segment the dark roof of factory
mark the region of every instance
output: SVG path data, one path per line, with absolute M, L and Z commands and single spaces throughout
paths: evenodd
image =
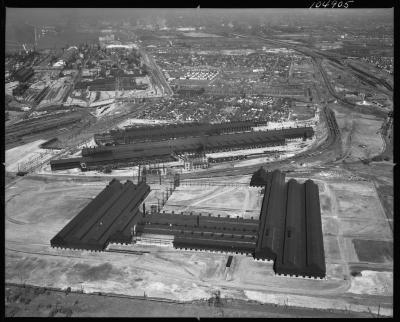
M 108 243 L 114 241 L 123 242 L 121 241 L 129 242 L 131 238 L 130 230 L 141 220 L 142 214 L 139 210 L 140 205 L 150 191 L 149 186 L 142 182 L 137 185 L 128 180 L 125 184 L 121 184 L 118 180 L 113 179 L 101 193 L 93 200 L 76 216 L 51 240 L 51 246 L 56 247 L 93 250 L 104 250 Z
M 236 122 L 228 122 L 216 124 L 198 123 L 177 124 L 152 126 L 133 128 L 127 128 L 123 130 L 112 130 L 108 133 L 101 134 L 97 134 L 94 136 L 95 140 L 98 144 L 110 143 L 121 144 L 126 144 L 134 142 L 184 137 L 199 136 L 206 136 L 248 131 L 252 131 L 252 127 L 257 126 L 259 122 L 255 121 L 238 121 Z M 303 128 L 298 128 L 269 131 L 267 132 L 278 133 L 285 136 L 285 138 L 291 138 L 291 134 L 295 134 L 295 137 L 306 135 L 307 138 L 313 135 L 313 130 L 310 126 Z
M 266 175 L 261 168 L 255 175 L 254 180 L 261 179 L 266 181 L 265 190 L 260 217 L 260 224 L 257 243 L 255 251 L 255 258 L 275 260 L 274 267 L 276 273 L 283 274 L 324 277 L 326 269 L 325 264 L 321 218 L 318 187 L 311 179 L 302 184 L 293 179 L 285 184 L 285 175 L 278 170 Z
M 188 137 L 148 142 L 144 142 L 115 146 L 110 146 L 95 148 L 86 148 L 82 150 L 82 155 L 85 156 L 97 154 L 101 152 L 109 151 L 113 153 L 120 153 L 125 151 L 138 152 L 149 150 L 156 154 L 157 149 L 163 149 L 168 148 L 172 151 L 178 152 L 183 151 L 197 150 L 202 148 L 207 149 L 229 146 L 234 147 L 241 145 L 255 144 L 261 142 L 273 142 L 284 139 L 284 137 L 275 132 L 263 132 L 249 132 L 233 134 L 228 134 L 212 136 Z
M 271 179 L 272 174 L 271 172 L 267 172 L 263 167 L 260 167 L 260 169 L 256 171 L 253 175 L 251 179 L 250 186 L 265 186 Z
M 312 128 L 305 127 L 303 128 L 297 128 L 268 131 L 260 131 L 236 133 L 219 135 L 191 137 L 184 137 L 173 139 L 163 140 L 148 142 L 140 142 L 132 144 L 128 144 L 115 146 L 105 146 L 93 148 L 86 148 L 82 149 L 82 157 L 92 156 L 101 154 L 105 159 L 107 154 L 112 159 L 121 158 L 125 155 L 127 156 L 137 154 L 142 155 L 147 153 L 149 157 L 165 154 L 169 151 L 178 153 L 183 152 L 203 150 L 212 150 L 233 147 L 235 148 L 267 143 L 282 143 L 286 139 L 291 138 L 295 138 L 312 135 L 313 131 Z
M 239 131 L 243 131 L 251 124 L 250 120 L 245 122 L 225 123 L 218 124 L 217 130 L 225 133 L 218 135 L 205 135 L 193 136 L 193 129 L 187 128 L 187 125 L 176 125 L 168 127 L 172 132 L 162 139 L 148 142 L 140 142 L 110 146 L 100 146 L 93 148 L 83 148 L 80 162 L 85 163 L 87 167 L 95 167 L 100 165 L 113 164 L 125 164 L 127 163 L 138 164 L 149 161 L 158 162 L 166 162 L 175 160 L 174 155 L 186 152 L 197 152 L 218 151 L 233 148 L 233 149 L 264 146 L 281 145 L 288 139 L 310 137 L 314 134 L 313 127 L 303 127 L 283 129 L 267 131 L 252 131 L 227 134 L 223 131 L 235 128 Z M 56 163 L 52 161 L 51 165 L 53 170 L 73 168 L 78 166 L 78 159 L 73 162 L 63 159 Z M 177 131 L 182 131 L 188 136 L 181 136 L 174 134 L 173 128 Z M 140 128 L 135 130 L 151 131 L 150 128 Z M 206 125 L 199 123 L 194 123 L 198 127 L 202 128 Z M 217 125 L 206 124 L 208 128 L 213 128 Z M 154 127 L 157 131 L 163 129 L 159 127 Z M 175 135 L 177 138 L 167 138 Z
M 56 247 L 96 250 L 104 250 L 109 242 L 129 243 L 132 237 L 131 233 L 134 226 L 137 233 L 165 235 L 174 235 L 173 247 L 180 248 L 229 251 L 253 254 L 254 258 L 274 260 L 275 273 L 305 276 L 324 277 L 326 272 L 320 208 L 318 186 L 309 179 L 303 185 L 292 179 L 285 183 L 285 174 L 277 170 L 268 173 L 262 167 L 253 175 L 252 182 L 265 187 L 260 217 L 256 219 L 245 219 L 237 217 L 219 217 L 208 215 L 189 215 L 170 213 L 144 213 L 139 212 L 139 207 L 151 190 L 143 181 L 137 185 L 128 180 L 124 185 L 114 178 L 106 188 L 75 217 L 51 240 L 51 246 Z
M 138 231 L 148 234 L 175 235 L 173 243 L 175 248 L 184 248 L 202 250 L 219 250 L 252 254 L 255 248 L 258 228 L 259 224 L 257 219 L 245 219 L 236 217 L 222 217 L 194 215 L 172 214 L 148 214 L 143 218 L 142 225 L 139 226 Z

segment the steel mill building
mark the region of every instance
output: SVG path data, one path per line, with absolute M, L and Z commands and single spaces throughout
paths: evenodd
M 296 139 L 308 139 L 314 135 L 313 127 L 302 127 L 263 131 L 254 131 L 252 127 L 260 125 L 256 122 L 244 121 L 242 122 L 230 122 L 215 124 L 192 123 L 176 125 L 143 127 L 112 131 L 101 135 L 94 135 L 95 140 L 100 146 L 92 148 L 82 148 L 82 157 L 53 160 L 50 163 L 52 170 L 62 170 L 74 168 L 80 168 L 84 170 L 95 170 L 103 166 L 109 166 L 113 168 L 124 166 L 135 166 L 141 164 L 157 164 L 181 160 L 180 156 L 186 153 L 208 153 L 274 146 L 281 146 L 286 144 L 287 140 Z M 224 161 L 211 158 L 211 162 Z
M 151 211 L 146 211 L 144 202 L 151 188 L 143 181 L 136 185 L 128 180 L 124 185 L 115 179 L 50 241 L 52 247 L 80 249 L 99 251 L 105 250 L 109 243 L 119 243 L 128 244 L 160 237 L 164 240 L 170 240 L 174 248 L 196 250 L 210 250 L 248 254 L 259 260 L 274 260 L 274 273 L 295 276 L 324 278 L 326 273 L 321 221 L 318 187 L 313 181 L 309 180 L 302 184 L 292 179 L 285 183 L 285 174 L 278 170 L 268 173 L 262 168 L 252 176 L 250 185 L 264 187 L 264 196 L 259 218 L 244 219 L 239 217 L 225 217 L 206 215 L 189 215 Z

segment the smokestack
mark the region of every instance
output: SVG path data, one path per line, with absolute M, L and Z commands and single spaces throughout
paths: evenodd
M 143 216 L 145 216 L 146 211 L 145 207 L 145 203 L 144 202 L 142 206 L 143 208 Z

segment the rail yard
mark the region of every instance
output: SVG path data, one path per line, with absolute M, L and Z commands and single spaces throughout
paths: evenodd
M 40 43 L 60 32 L 48 27 L 35 27 L 35 48 L 6 55 L 5 190 L 5 279 L 8 293 L 23 285 L 78 295 L 96 294 L 106 298 L 120 297 L 153 302 L 198 306 L 203 302 L 228 312 L 237 300 L 245 306 L 266 304 L 281 308 L 286 312 L 303 309 L 299 315 L 326 314 L 345 316 L 393 316 L 393 75 L 389 73 L 388 60 L 375 66 L 370 59 L 350 57 L 345 50 L 324 50 L 326 45 L 273 31 L 264 32 L 217 26 L 194 30 L 181 27 L 151 29 L 138 23 L 135 27 L 110 25 L 93 32 L 93 40 L 52 49 L 40 49 Z M 9 293 L 6 302 L 7 314 L 19 316 L 23 311 Z M 62 316 L 64 311 L 37 307 L 40 314 Z M 82 312 L 71 307 L 67 316 L 80 316 Z

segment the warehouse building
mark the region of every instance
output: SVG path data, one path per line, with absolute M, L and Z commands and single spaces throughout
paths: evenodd
M 175 161 L 179 160 L 178 156 L 187 153 L 209 153 L 221 151 L 226 151 L 282 145 L 284 145 L 287 139 L 298 138 L 308 138 L 313 136 L 313 128 L 297 128 L 266 131 L 260 131 L 213 135 L 192 136 L 148 142 L 141 142 L 112 146 L 103 146 L 92 148 L 82 148 L 82 157 L 80 163 L 85 165 L 85 169 L 95 169 L 100 166 L 108 165 L 114 167 L 143 164 L 144 163 L 157 163 Z M 52 170 L 66 169 L 68 166 L 75 167 L 68 159 L 64 159 L 65 163 L 61 160 L 50 162 Z
M 95 134 L 94 137 L 96 144 L 101 145 L 108 145 L 127 144 L 135 142 L 150 141 L 155 141 L 163 139 L 208 135 L 216 135 L 228 133 L 251 131 L 252 127 L 263 124 L 257 121 L 237 121 L 235 122 L 227 122 L 215 124 L 194 122 L 181 124 L 158 125 L 154 126 L 130 127 L 124 129 L 112 130 L 107 133 L 99 134 Z
M 137 185 L 128 180 L 124 185 L 114 178 L 106 188 L 75 217 L 51 240 L 51 246 L 55 247 L 103 251 L 110 242 L 129 244 L 137 238 L 142 240 L 142 236 L 157 236 L 162 239 L 169 239 L 164 236 L 173 236 L 173 247 L 180 248 L 206 250 L 220 250 L 252 254 L 256 243 L 257 233 L 259 224 L 257 219 L 250 219 L 223 217 L 218 217 L 195 215 L 149 213 L 145 211 L 141 212 L 140 207 L 150 190 L 149 186 L 142 182 Z
M 140 206 L 150 191 L 150 187 L 143 182 L 136 185 L 128 180 L 125 184 L 121 184 L 118 180 L 113 179 L 105 189 L 93 200 L 75 217 L 50 241 L 52 247 L 68 248 L 101 251 L 104 250 L 109 242 L 123 242 L 130 243 L 136 224 L 142 219 L 142 214 L 139 210 Z
M 263 187 L 270 181 L 272 174 L 271 172 L 268 172 L 262 167 L 254 173 L 252 177 L 250 182 L 250 186 L 257 187 Z
M 251 185 L 256 186 L 264 185 L 265 189 L 260 218 L 257 243 L 254 255 L 256 259 L 274 260 L 274 269 L 277 274 L 317 277 L 323 278 L 326 273 L 319 196 L 318 187 L 311 179 L 302 184 L 293 179 L 285 184 L 285 175 L 278 170 L 266 174 L 265 169 L 261 169 L 252 176 Z
M 258 220 L 254 219 L 250 219 L 223 217 L 214 217 L 210 215 L 204 216 L 200 215 L 168 214 L 159 214 L 146 214 L 138 228 L 138 231 L 147 235 L 155 235 L 159 236 L 166 235 L 173 235 L 173 246 L 177 248 L 195 250 L 203 250 L 222 251 L 249 254 L 253 253 L 256 242 L 258 227 Z

